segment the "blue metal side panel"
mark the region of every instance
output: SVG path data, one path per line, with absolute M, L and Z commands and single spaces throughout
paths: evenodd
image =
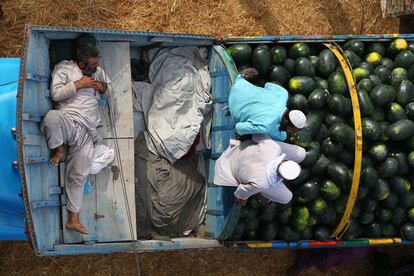
M 16 127 L 16 99 L 20 62 L 20 58 L 2 58 L 0 61 L 0 135 L 1 139 L 0 154 L 0 223 L 0 240 L 26 240 L 24 221 L 25 215 L 23 201 L 19 195 L 21 192 L 21 186 L 19 173 L 18 169 L 12 167 L 12 163 L 17 161 L 17 150 L 15 137 L 11 130 Z
M 221 234 L 227 221 L 229 212 L 234 200 L 234 188 L 217 186 L 213 184 L 214 168 L 215 161 L 229 145 L 229 140 L 234 136 L 234 124 L 227 109 L 227 103 L 230 90 L 235 78 L 237 74 L 237 69 L 231 58 L 223 46 L 212 46 L 209 57 L 209 68 L 212 81 L 213 113 L 211 137 L 211 156 L 208 166 L 208 191 L 207 216 L 208 232 L 214 238 L 218 238 Z
M 24 71 L 20 72 L 24 81 L 22 89 L 22 114 L 18 114 L 22 119 L 20 123 L 22 128 L 23 159 L 24 173 L 22 177 L 27 190 L 27 203 L 26 207 L 31 214 L 32 220 L 31 230 L 35 232 L 34 246 L 36 250 L 51 250 L 55 244 L 59 244 L 61 237 L 61 216 L 59 202 L 60 204 L 60 195 L 52 192 L 53 189 L 59 186 L 57 167 L 53 166 L 49 161 L 49 151 L 44 138 L 40 131 L 39 126 L 41 120 L 48 110 L 52 108 L 52 103 L 48 95 L 50 74 L 48 48 L 48 42 L 43 33 L 30 33 L 27 48 Z M 44 205 L 34 203 L 38 203 L 47 202 L 48 207 L 39 207 Z
M 179 46 L 192 45 L 190 46 L 199 45 L 212 45 L 214 42 L 214 36 L 177 33 L 164 33 L 154 32 L 132 31 L 108 29 L 75 28 L 58 27 L 50 26 L 30 26 L 29 28 L 32 33 L 44 33 L 46 39 L 74 39 L 82 33 L 87 33 L 94 34 L 99 41 L 118 41 L 139 42 L 139 45 L 144 45 L 157 44 L 161 46 Z

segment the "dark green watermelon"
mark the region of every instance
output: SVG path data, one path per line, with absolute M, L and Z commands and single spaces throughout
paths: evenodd
M 362 56 L 364 52 L 364 44 L 362 41 L 354 39 L 347 41 L 343 46 L 345 50 L 350 50 L 354 52 L 359 56 L 362 57 Z
M 381 205 L 385 207 L 386 208 L 390 209 L 394 209 L 397 205 L 399 200 L 398 195 L 392 192 L 391 192 L 387 198 L 382 201 L 381 200 Z
M 327 200 L 336 200 L 341 194 L 341 190 L 339 186 L 334 182 L 328 179 L 327 179 L 322 182 L 320 190 L 322 197 Z
M 264 241 L 271 241 L 275 239 L 277 235 L 277 225 L 274 223 L 268 223 L 264 225 L 262 225 L 260 226 L 259 233 L 259 238 Z
M 375 141 L 380 140 L 382 136 L 382 132 L 381 125 L 377 122 L 370 118 L 362 118 L 362 125 L 363 139 L 369 141 Z
M 289 57 L 293 59 L 296 59 L 300 57 L 306 57 L 310 56 L 311 52 L 310 48 L 308 45 L 308 44 L 301 42 L 297 42 L 290 47 L 289 52 Z
M 336 143 L 329 137 L 323 141 L 323 142 L 321 146 L 323 154 L 329 157 L 335 157 L 339 155 L 343 149 L 343 145 L 338 143 Z
M 392 123 L 405 119 L 407 119 L 404 108 L 399 104 L 395 102 L 392 102 L 388 107 L 387 114 L 387 118 L 388 122 Z
M 411 184 L 410 183 L 406 178 L 400 176 L 394 175 L 396 176 L 391 177 L 389 181 L 391 190 L 396 193 L 399 194 L 403 194 L 409 192 L 411 188 Z
M 301 94 L 296 94 L 289 97 L 288 101 L 287 106 L 290 110 L 300 110 L 306 114 L 309 110 L 307 97 Z
M 300 232 L 304 230 L 308 224 L 309 215 L 309 211 L 308 208 L 304 207 L 296 207 L 293 211 L 291 219 L 291 222 L 293 230 Z
M 374 221 L 375 217 L 373 213 L 369 212 L 362 212 L 358 217 L 358 221 L 363 225 L 367 225 L 372 223 Z
M 373 187 L 373 186 L 378 184 L 379 179 L 378 172 L 371 166 L 366 166 L 366 167 L 362 169 L 360 178 L 361 184 L 367 187 Z
M 359 65 L 361 61 L 361 59 L 354 51 L 350 50 L 345 50 L 344 53 L 350 63 L 352 68 L 357 68 Z
M 325 107 L 329 94 L 327 90 L 319 88 L 316 88 L 308 97 L 308 104 L 310 108 L 315 109 L 321 109 Z
M 387 157 L 384 161 L 377 166 L 377 170 L 379 174 L 380 177 L 384 177 L 385 178 L 395 176 L 398 170 L 398 163 L 396 159 L 392 157 Z
M 401 236 L 404 240 L 413 241 L 414 241 L 414 224 L 410 223 L 405 223 L 405 224 L 401 226 L 400 230 Z
M 390 221 L 392 217 L 393 212 L 391 211 L 393 210 L 382 208 L 378 208 L 375 213 L 375 217 L 376 221 L 377 221 L 382 223 Z
M 289 72 L 285 67 L 278 65 L 276 65 L 271 67 L 268 80 L 271 82 L 274 82 L 284 87 L 287 87 L 287 85 L 291 77 Z
M 285 224 L 281 226 L 280 226 L 278 235 L 280 239 L 284 241 L 291 242 L 298 241 L 301 237 L 300 232 L 298 232 L 292 229 L 291 226 Z
M 381 43 L 376 42 L 371 44 L 367 47 L 367 53 L 377 52 L 378 53 L 382 56 L 386 55 L 385 54 L 385 46 Z
M 377 238 L 381 237 L 381 227 L 379 223 L 374 222 L 368 225 L 364 226 L 364 235 L 367 237 L 373 238 Z
M 374 107 L 373 103 L 371 99 L 366 91 L 362 89 L 358 89 L 357 91 L 359 103 L 361 114 L 361 116 L 371 116 L 374 112 Z M 367 81 L 371 82 L 368 80 L 367 80 Z
M 395 100 L 395 96 L 396 96 L 395 90 L 392 86 L 388 85 L 379 85 L 375 87 L 374 87 L 370 95 L 371 99 L 374 104 L 374 105 L 381 106 L 386 106 L 393 102 Z
M 389 196 L 390 192 L 389 185 L 388 181 L 385 180 L 380 178 L 377 184 L 372 187 L 371 188 L 369 192 L 370 197 L 374 200 L 379 201 L 386 199 Z M 380 176 L 381 175 L 381 171 L 379 171 Z
M 335 93 L 344 95 L 347 94 L 348 90 L 348 87 L 346 79 L 343 73 L 341 72 L 335 71 L 329 76 L 328 81 L 328 87 L 330 92 L 334 94 L 336 94 Z
M 391 74 L 391 84 L 394 88 L 398 88 L 398 87 L 403 80 L 407 80 L 408 78 L 408 74 L 407 70 L 401 67 L 396 67 L 398 68 L 394 68 Z
M 316 226 L 313 232 L 313 235 L 316 240 L 325 241 L 323 240 L 328 240 L 330 236 L 330 232 L 329 227 L 325 226 Z
M 227 51 L 228 51 L 237 65 L 247 64 L 250 63 L 251 58 L 252 54 L 252 50 L 249 44 L 236 44 L 231 46 L 230 46 Z
M 283 63 L 287 57 L 287 53 L 286 49 L 282 46 L 278 46 L 275 46 L 270 49 L 270 54 L 271 60 L 273 64 L 279 65 L 283 64 Z
M 388 154 L 388 150 L 387 146 L 383 143 L 375 143 L 370 147 L 368 151 L 369 155 L 374 162 L 381 162 L 385 160 L 387 158 Z
M 299 57 L 295 62 L 295 72 L 297 76 L 305 76 L 314 77 L 315 75 L 315 70 L 311 62 L 308 58 L 304 57 Z
M 396 56 L 395 61 L 395 67 L 400 67 L 404 68 L 408 70 L 410 67 L 414 62 L 414 55 L 411 51 L 407 50 L 403 50 Z
M 321 155 L 318 160 L 310 169 L 310 173 L 315 176 L 325 174 L 327 167 L 332 161 L 328 159 L 325 155 L 321 154 Z
M 327 208 L 328 206 L 326 202 L 323 198 L 318 197 L 313 201 L 309 205 L 311 213 L 314 215 L 319 216 L 323 213 L 327 211 Z
M 327 101 L 327 105 L 330 112 L 336 115 L 341 116 L 345 116 L 349 115 L 352 111 L 352 105 L 350 99 L 345 97 L 345 96 L 338 94 L 333 94 L 328 97 Z
M 363 90 L 369 93 L 371 92 L 375 85 L 374 85 L 373 81 L 368 78 L 364 78 L 359 81 L 357 86 L 358 90 Z
M 402 80 L 396 92 L 396 101 L 404 107 L 409 103 L 413 102 L 414 100 L 414 86 L 412 82 L 408 80 Z
M 393 209 L 393 214 L 391 220 L 391 222 L 393 225 L 398 227 L 399 226 L 406 222 L 407 219 L 407 215 L 405 209 L 400 207 L 395 207 L 397 208 Z
M 319 194 L 320 187 L 318 182 L 312 180 L 306 182 L 301 185 L 298 186 L 294 191 L 294 198 L 296 202 L 301 203 L 306 203 L 311 201 L 317 198 Z
M 327 173 L 330 179 L 331 179 L 337 184 L 345 190 L 349 188 L 351 186 L 352 182 L 352 174 L 348 167 L 343 164 L 339 162 L 335 162 L 330 164 L 329 164 L 327 168 Z
M 390 223 L 385 223 L 381 225 L 381 233 L 383 237 L 389 238 L 393 238 L 397 236 L 398 234 L 397 228 L 393 225 Z

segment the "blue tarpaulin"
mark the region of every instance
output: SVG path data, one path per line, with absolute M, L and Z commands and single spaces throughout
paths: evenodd
M 17 147 L 15 138 L 11 130 L 16 127 L 16 97 L 18 86 L 18 82 L 20 62 L 20 58 L 0 58 L 0 135 L 1 139 L 0 148 L 0 234 L 0 240 L 23 240 L 27 239 L 25 234 L 24 223 L 25 214 L 24 209 L 23 200 L 19 195 L 21 192 L 21 183 L 18 169 L 12 167 L 12 163 L 18 160 L 17 153 Z

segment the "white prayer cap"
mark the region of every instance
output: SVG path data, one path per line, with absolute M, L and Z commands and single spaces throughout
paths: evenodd
M 289 117 L 289 119 L 294 126 L 300 129 L 304 128 L 306 123 L 306 117 L 304 113 L 302 111 L 298 110 L 291 110 L 288 115 Z
M 293 161 L 289 160 L 280 164 L 278 171 L 281 177 L 282 177 L 287 180 L 292 180 L 298 177 L 301 171 L 301 168 L 299 164 Z

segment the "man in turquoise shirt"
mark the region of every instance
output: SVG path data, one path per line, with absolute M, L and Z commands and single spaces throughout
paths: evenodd
M 252 68 L 248 68 L 238 75 L 230 93 L 229 100 L 229 107 L 232 117 L 236 124 L 235 129 L 237 135 L 242 136 L 250 134 L 265 134 L 278 141 L 285 141 L 288 137 L 286 131 L 296 132 L 304 127 L 306 122 L 306 118 L 302 111 L 296 110 L 289 111 L 286 107 L 288 99 L 288 92 L 282 86 L 272 83 L 266 83 L 263 88 L 255 85 L 252 83 L 257 75 L 256 69 Z

